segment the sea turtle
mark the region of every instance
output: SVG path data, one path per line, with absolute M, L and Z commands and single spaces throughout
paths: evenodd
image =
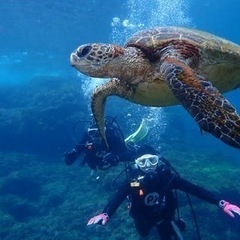
M 240 149 L 240 118 L 235 109 L 221 94 L 237 88 L 240 83 L 240 46 L 224 39 L 205 32 L 193 29 L 174 27 L 158 27 L 151 29 L 143 30 L 133 35 L 127 42 L 124 47 L 112 44 L 95 43 L 82 45 L 72 52 L 70 59 L 71 65 L 84 74 L 92 77 L 105 78 L 112 78 L 110 81 L 95 89 L 92 98 L 92 111 L 102 136 L 106 140 L 104 129 L 104 110 L 107 97 L 111 95 L 115 95 L 128 100 L 132 102 L 148 106 L 166 106 L 182 104 L 199 125 L 201 129 L 212 134 L 227 144 Z

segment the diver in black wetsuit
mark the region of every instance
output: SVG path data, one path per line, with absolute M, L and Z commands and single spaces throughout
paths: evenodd
M 130 161 L 134 161 L 137 157 L 145 153 L 149 152 L 153 154 L 157 152 L 150 146 L 144 145 L 140 147 L 135 144 L 126 144 L 124 138 L 123 134 L 118 124 L 115 119 L 110 117 L 105 117 L 105 124 L 106 128 L 105 130 L 108 144 L 110 148 L 107 148 L 104 141 L 101 137 L 99 133 L 98 129 L 95 123 L 91 122 L 83 136 L 81 140 L 70 152 L 66 152 L 64 160 L 66 165 L 72 165 L 78 157 L 83 154 L 84 155 L 83 160 L 80 165 L 83 166 L 86 164 L 93 170 L 105 170 L 113 166 L 115 166 L 120 162 Z
M 193 195 L 205 201 L 220 207 L 221 209 L 232 217 L 234 217 L 234 213 L 240 214 L 240 208 L 225 201 L 220 199 L 210 192 L 182 178 L 175 172 L 174 173 L 167 163 L 166 159 L 160 158 L 156 155 L 146 154 L 135 160 L 135 165 L 132 171 L 132 180 L 121 187 L 118 190 L 105 207 L 102 213 L 92 218 L 88 221 L 88 225 L 99 223 L 105 225 L 109 219 L 113 215 L 124 199 L 128 196 L 130 200 L 130 215 L 134 220 L 136 228 L 141 237 L 147 236 L 151 228 L 155 226 L 157 229 L 161 240 L 183 239 L 179 230 L 184 230 L 185 226 L 184 222 L 175 222 L 175 213 L 177 205 L 173 190 L 176 189 Z

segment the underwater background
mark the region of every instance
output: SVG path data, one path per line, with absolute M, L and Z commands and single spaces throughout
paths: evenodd
M 34 1 L 6 0 L 1 2 L 0 13 L 0 227 L 0 240 L 41 239 L 49 240 L 106 239 L 116 240 L 133 239 L 140 239 L 135 230 L 132 220 L 128 215 L 127 202 L 121 206 L 106 226 L 86 226 L 87 220 L 95 214 L 101 211 L 112 194 L 110 187 L 112 180 L 122 169 L 121 165 L 109 171 L 93 175 L 88 167 L 80 167 L 77 161 L 73 166 L 66 166 L 63 160 L 64 152 L 73 149 L 77 136 L 73 137 L 72 130 L 75 123 L 80 120 L 77 135 L 81 136 L 90 119 L 90 98 L 93 88 L 107 80 L 89 78 L 79 73 L 70 66 L 69 59 L 70 53 L 81 44 L 91 42 L 111 42 L 122 44 L 136 31 L 150 27 L 171 25 L 189 27 L 206 31 L 240 44 L 239 18 L 240 4 L 239 0 L 224 1 L 214 0 L 140 0 L 107 0 L 97 1 L 70 0 Z M 142 142 L 150 144 L 159 150 L 171 163 L 183 177 L 221 195 L 225 199 L 240 205 L 240 168 L 239 151 L 221 142 L 209 134 L 201 133 L 198 126 L 182 106 L 159 108 L 143 107 L 112 96 L 107 103 L 106 112 L 108 116 L 116 116 L 125 137 L 135 131 L 143 119 L 149 128 L 149 133 Z M 201 234 L 203 240 L 240 240 L 240 217 L 232 219 L 214 206 L 192 197 L 192 201 Z M 183 239 L 197 239 L 193 218 L 186 198 L 183 193 L 180 197 L 180 212 L 187 224 L 187 228 Z M 240 113 L 239 97 L 240 89 L 224 94 Z M 154 230 L 147 239 L 157 239 Z

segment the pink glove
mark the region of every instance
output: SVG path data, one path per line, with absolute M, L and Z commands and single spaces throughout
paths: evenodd
M 108 214 L 107 213 L 104 213 L 100 214 L 91 218 L 88 222 L 87 225 L 97 224 L 98 223 L 104 225 L 106 224 L 109 218 Z
M 225 213 L 226 213 L 232 217 L 234 218 L 235 217 L 233 213 L 238 213 L 236 214 L 240 215 L 240 208 L 238 206 L 230 204 L 230 203 L 223 200 L 222 199 L 219 203 L 219 207 L 221 207 Z

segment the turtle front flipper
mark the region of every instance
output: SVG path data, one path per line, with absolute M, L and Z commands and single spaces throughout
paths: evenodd
M 193 70 L 187 65 L 180 61 L 167 57 L 161 65 L 160 70 L 163 77 L 175 96 L 181 103 L 184 107 L 197 122 L 201 129 L 210 133 L 227 144 L 240 149 L 240 118 L 235 109 L 220 93 L 211 83 L 202 77 L 195 74 Z
M 108 145 L 105 133 L 105 128 L 104 115 L 106 101 L 108 96 L 115 95 L 116 95 L 122 98 L 128 99 L 132 96 L 133 92 L 133 90 L 129 85 L 129 84 L 122 82 L 121 83 L 119 79 L 113 78 L 115 79 L 112 79 L 108 82 L 96 88 L 92 96 L 91 106 L 93 115 L 95 119 L 97 125 L 99 129 L 100 134 L 104 140 L 106 144 L 107 148 L 109 146 Z

